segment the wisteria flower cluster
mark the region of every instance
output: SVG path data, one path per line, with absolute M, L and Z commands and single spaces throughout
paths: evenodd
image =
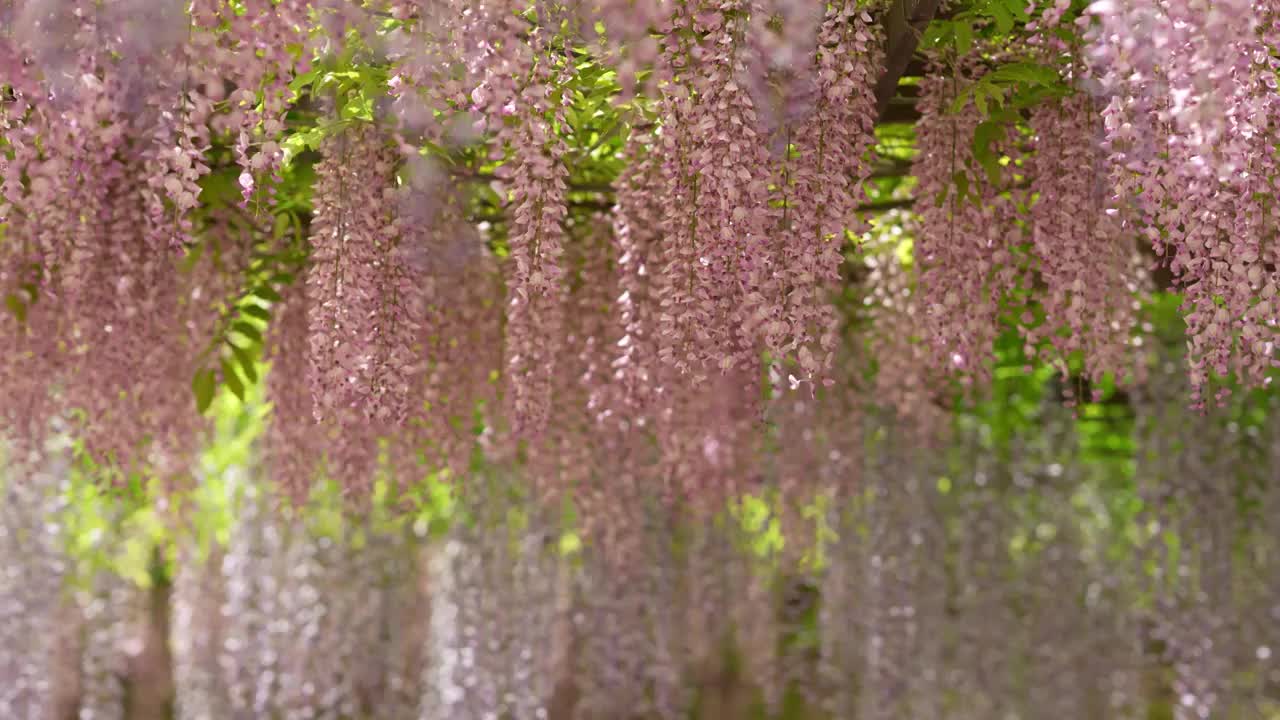
M 196 2 L 7 1 L 0 36 L 0 279 L 4 436 L 18 448 L 34 448 L 62 427 L 120 481 L 133 474 L 187 481 L 211 401 L 220 390 L 246 398 L 261 383 L 274 410 L 262 460 L 296 499 L 324 475 L 361 496 L 387 470 L 407 481 L 437 471 L 463 476 L 474 458 L 523 466 L 547 497 L 606 498 L 615 486 L 656 483 L 668 500 L 701 494 L 709 507 L 754 482 L 752 467 L 798 441 L 797 457 L 838 442 L 820 424 L 887 405 L 926 424 L 957 386 L 978 394 L 991 378 L 995 342 L 1015 331 L 1025 358 L 1095 388 L 1141 384 L 1149 364 L 1142 311 L 1153 284 L 1182 293 L 1193 401 L 1235 379 L 1266 385 L 1274 360 L 1275 9 L 1263 4 L 1099 0 L 1083 12 L 1064 1 L 1015 9 L 959 8 L 923 33 L 934 7 L 882 2 L 644 0 L 574 3 L 546 0 Z M 907 261 L 859 249 L 868 210 L 911 205 L 911 211 L 882 217 L 912 239 Z M 163 61 L 174 72 L 141 71 Z

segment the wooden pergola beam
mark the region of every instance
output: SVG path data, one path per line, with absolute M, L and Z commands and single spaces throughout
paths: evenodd
M 886 40 L 885 68 L 877 82 L 875 90 L 878 116 L 882 118 L 886 116 L 898 91 L 898 82 L 910 65 L 925 29 L 938 11 L 942 0 L 894 0 L 893 4 L 881 18 Z

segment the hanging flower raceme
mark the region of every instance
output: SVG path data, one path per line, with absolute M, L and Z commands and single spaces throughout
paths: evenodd
M 1238 375 L 1248 384 L 1259 384 L 1275 362 L 1269 326 L 1274 323 L 1276 283 L 1265 256 L 1266 239 L 1274 232 L 1275 220 L 1267 197 L 1274 193 L 1275 151 L 1259 139 L 1269 134 L 1280 109 L 1275 90 L 1277 62 L 1269 48 L 1275 16 L 1256 12 L 1248 3 L 1162 3 L 1157 9 L 1140 4 L 1104 2 L 1090 7 L 1097 23 L 1089 30 L 1091 69 L 1110 99 L 1104 113 L 1117 215 L 1150 239 L 1157 255 L 1165 258 L 1184 297 L 1189 343 L 1188 360 L 1194 404 L 1214 376 Z M 1152 30 L 1156 41 L 1147 43 L 1134 33 L 1135 17 Z M 1228 390 L 1218 389 L 1219 401 Z
M 43 352 L 39 369 L 25 377 L 26 416 L 20 424 L 28 436 L 52 414 L 38 404 L 41 396 L 56 398 L 59 413 L 68 413 L 91 455 L 122 470 L 139 470 L 146 464 L 165 477 L 181 473 L 189 458 L 201 419 L 191 411 L 188 385 L 195 349 L 209 339 L 196 334 L 210 329 L 219 304 L 231 292 L 222 281 L 238 273 L 235 248 L 223 248 L 224 267 L 194 261 L 183 272 L 168 246 L 191 242 L 199 178 L 207 172 L 196 145 L 208 143 L 207 104 L 194 93 L 191 100 L 203 109 L 183 115 L 183 90 L 197 66 L 188 63 L 171 79 L 139 73 L 138 66 L 176 49 L 187 35 L 187 15 L 170 7 L 149 8 L 126 2 L 93 12 L 67 3 L 28 3 L 17 16 L 16 56 L 46 63 L 40 71 L 15 77 L 13 101 L 4 103 L 3 163 L 6 233 L 13 243 L 5 252 L 13 262 L 4 286 L 15 320 L 14 339 L 30 359 Z M 34 330 L 45 322 L 43 350 Z M 181 50 L 199 55 L 197 46 L 188 42 Z
M 309 333 L 310 328 L 307 296 L 303 279 L 299 279 L 296 285 L 287 289 L 282 302 L 276 306 L 266 337 L 265 357 L 271 365 L 266 378 L 266 393 L 272 405 L 272 413 L 264 441 L 264 462 L 273 481 L 296 503 L 301 504 L 307 499 L 318 469 L 317 459 L 324 449 L 316 429 L 312 395 L 308 380 Z
M 876 225 L 863 241 L 866 249 L 865 263 L 869 271 L 866 283 L 868 293 L 864 301 L 869 320 L 866 336 L 868 348 L 876 364 L 875 389 L 873 394 L 878 403 L 903 419 L 908 419 L 926 435 L 942 427 L 946 418 L 936 401 L 936 386 L 925 370 L 931 366 L 927 318 L 921 305 L 913 265 L 906 262 L 904 242 L 915 240 L 909 233 L 918 230 L 918 225 L 905 218 L 897 223 L 888 218 Z
M 1031 119 L 1036 152 L 1027 163 L 1033 189 L 1039 196 L 1029 211 L 1033 248 L 1046 289 L 1040 299 L 1046 317 L 1040 333 L 1033 333 L 1030 341 L 1048 341 L 1053 351 L 1052 359 L 1066 372 L 1067 358 L 1080 351 L 1089 378 L 1096 383 L 1106 374 L 1113 374 L 1118 383 L 1132 379 L 1137 366 L 1132 337 L 1137 325 L 1138 291 L 1143 288 L 1143 272 L 1134 239 L 1106 209 L 1107 193 L 1099 178 L 1106 175 L 1100 150 L 1101 122 L 1089 97 L 1079 95 L 1038 108 Z
M 658 105 L 661 122 L 655 153 L 660 160 L 660 182 L 656 183 L 656 194 L 663 198 L 669 211 L 663 214 L 660 229 L 663 240 L 656 257 L 654 302 L 661 308 L 656 332 L 660 360 L 681 372 L 702 372 L 702 357 L 712 353 L 706 330 L 712 321 L 708 308 L 710 299 L 698 285 L 696 268 L 699 262 L 697 246 L 698 216 L 693 210 L 697 195 L 696 173 L 691 161 L 691 146 L 694 140 L 692 121 L 696 117 L 692 85 L 697 46 L 693 29 L 693 9 L 687 1 L 675 4 L 658 29 L 662 35 L 662 50 L 655 71 L 659 95 Z
M 781 178 L 775 181 L 783 194 L 785 208 L 779 225 L 776 263 L 778 303 L 775 316 L 764 319 L 761 329 L 768 349 L 797 361 L 799 382 L 828 381 L 838 338 L 839 317 L 831 298 L 839 281 L 846 231 L 857 232 L 855 212 L 864 195 L 863 187 L 872 172 L 865 154 L 874 140 L 875 108 L 874 87 L 882 50 L 869 15 L 857 11 L 855 2 L 845 2 L 831 7 L 818 31 L 818 47 L 811 72 L 817 73 L 813 105 L 796 127 Z
M 755 333 L 758 323 L 779 313 L 773 283 L 777 279 L 769 233 L 774 213 L 768 202 L 771 169 L 766 145 L 752 99 L 745 85 L 748 80 L 748 49 L 745 39 L 749 19 L 747 3 L 730 2 L 699 12 L 693 23 L 694 31 L 703 34 L 703 47 L 692 79 L 696 95 L 683 122 L 689 124 L 688 169 L 695 185 L 690 210 L 695 220 L 694 241 L 693 292 L 699 315 L 709 320 L 690 345 L 703 368 L 724 372 L 752 362 L 757 352 Z
M 133 136 L 134 149 L 145 161 L 143 197 L 147 208 L 147 236 L 156 249 L 185 247 L 195 241 L 193 212 L 199 207 L 200 181 L 210 170 L 204 154 L 211 146 L 211 123 L 222 80 L 217 73 L 218 58 L 212 56 L 214 41 L 211 28 L 198 28 L 184 6 L 165 0 L 124 0 L 107 5 L 95 12 L 95 37 L 104 53 L 98 62 Z M 153 73 L 145 70 L 161 63 L 172 63 L 173 72 Z M 216 84 L 212 98 L 208 92 Z
M 761 132 L 768 140 L 768 147 L 774 156 L 785 155 L 793 127 L 814 110 L 818 94 L 818 80 L 813 68 L 824 24 L 828 17 L 842 13 L 829 11 L 826 3 L 809 0 L 755 0 L 750 3 L 749 27 L 746 33 L 748 72 L 743 79 L 753 99 Z M 855 3 L 849 3 L 844 7 L 853 8 Z
M 101 222 L 109 212 L 129 212 L 108 207 L 107 200 L 128 197 L 127 183 L 137 175 L 125 177 L 123 160 L 129 159 L 128 121 L 117 101 L 116 88 L 92 72 L 82 72 L 58 99 L 36 105 L 19 96 L 7 114 L 11 127 L 6 134 L 5 197 L 10 237 L 18 238 L 35 256 L 47 272 L 58 267 L 58 276 L 50 277 L 45 292 L 75 293 L 103 236 Z M 82 132 L 83 127 L 99 128 L 97 132 Z
M 3 406 L 4 434 L 9 441 L 18 444 L 18 455 L 41 447 L 51 419 L 58 413 L 50 391 L 59 368 L 58 328 L 64 311 L 56 301 L 56 282 L 46 270 L 42 235 L 59 227 L 69 233 L 74 227 L 64 214 L 55 214 L 57 191 L 53 182 L 44 176 L 38 148 L 47 141 L 39 139 L 39 128 L 45 124 L 45 115 L 30 106 L 19 85 L 22 76 L 14 74 L 14 98 L 0 100 L 0 221 L 4 229 L 4 240 L 0 244 L 0 289 L 6 305 L 0 317 L 0 339 L 13 350 L 11 359 L 0 372 L 4 395 L 12 399 Z
M 566 255 L 568 293 L 563 306 L 563 339 L 557 344 L 568 352 L 559 361 L 552 383 L 552 403 L 547 430 L 529 446 L 528 468 L 536 493 L 554 506 L 562 498 L 574 494 L 612 463 L 616 449 L 616 424 L 611 416 L 619 405 L 609 369 L 619 329 L 615 326 L 612 304 L 618 292 L 609 225 L 599 216 L 576 226 L 571 248 Z
M 972 137 L 984 117 L 970 98 L 955 112 L 950 111 L 962 78 L 933 75 L 922 81 L 919 106 L 923 116 L 916 129 L 919 153 L 912 165 L 919 182 L 915 193 L 922 201 L 920 226 L 914 252 L 921 269 L 918 279 L 919 300 L 926 316 L 926 334 L 932 347 L 934 366 L 964 378 L 981 380 L 988 376 L 987 362 L 1000 327 L 1002 301 L 1019 285 L 1021 272 L 1015 250 L 1020 236 L 1015 221 L 1016 205 L 1008 192 L 992 183 L 974 159 Z
M 464 219 L 460 193 L 436 190 L 431 195 L 439 199 L 439 207 L 429 220 L 404 225 L 405 235 L 397 252 L 419 280 L 424 304 L 418 339 L 421 356 L 413 382 L 422 398 L 421 414 L 413 418 L 404 430 L 405 463 L 414 455 L 414 448 L 422 448 L 430 467 L 449 469 L 456 476 L 465 472 L 478 445 L 474 429 L 479 416 L 491 428 L 497 413 L 498 377 L 502 366 L 503 333 L 502 280 L 497 261 L 486 247 L 486 238 Z M 415 202 L 413 193 L 408 193 L 404 202 Z
M 594 39 L 603 59 L 616 69 L 624 100 L 633 96 L 640 82 L 637 76 L 657 59 L 658 44 L 650 35 L 651 28 L 658 26 L 667 12 L 667 0 L 594 0 L 578 4 L 578 24 L 589 32 L 588 39 Z M 597 21 L 604 26 L 604 34 L 598 37 L 595 33 Z
M 309 37 L 311 3 L 307 0 L 252 0 L 234 4 L 225 0 L 197 0 L 190 9 L 194 31 L 210 38 L 201 42 L 208 48 L 205 61 L 235 88 L 226 99 L 230 105 L 230 112 L 220 124 L 235 137 L 234 153 L 241 170 L 238 181 L 245 204 L 251 199 L 264 175 L 278 183 L 284 155 L 280 143 L 283 138 L 285 116 L 292 93 L 289 86 L 296 74 L 307 72 L 315 50 Z M 221 101 L 222 81 L 211 78 L 206 92 L 212 92 L 212 99 Z M 269 189 L 265 198 L 271 201 L 273 191 Z M 340 43 L 342 38 L 331 38 Z
M 545 427 L 551 403 L 551 384 L 558 363 L 564 296 L 564 269 L 562 264 L 568 171 L 562 159 L 567 147 L 558 132 L 567 124 L 565 112 L 572 99 L 565 87 L 574 70 L 570 57 L 556 52 L 544 28 L 531 31 L 528 80 L 511 102 L 517 123 L 499 134 L 511 153 L 510 163 L 502 167 L 502 176 L 510 185 L 508 246 L 509 258 L 506 339 L 506 378 L 509 388 L 513 428 L 517 434 L 537 434 Z M 546 5 L 541 12 L 551 12 Z
M 1277 315 L 1274 300 L 1278 285 L 1272 257 L 1264 257 L 1278 224 L 1270 199 L 1276 191 L 1276 156 L 1268 141 L 1258 142 L 1271 133 L 1280 114 L 1275 88 L 1277 63 L 1266 46 L 1251 34 L 1232 38 L 1230 55 L 1216 58 L 1222 66 L 1213 70 L 1201 69 L 1201 75 L 1220 78 L 1213 83 L 1212 97 L 1201 101 L 1215 106 L 1213 113 L 1222 117 L 1183 128 L 1170 141 L 1166 187 L 1171 205 L 1158 219 L 1173 253 L 1170 266 L 1183 292 L 1188 329 L 1190 373 L 1194 395 L 1211 376 L 1235 375 L 1249 385 L 1260 385 L 1276 362 L 1272 336 Z M 1210 25 L 1219 20 L 1216 9 L 1200 20 Z M 1213 128 L 1224 122 L 1221 132 Z
M 1240 71 L 1257 62 L 1251 50 L 1266 52 L 1259 42 L 1260 14 L 1255 4 L 1245 0 L 1205 3 L 1188 0 L 1101 0 L 1090 5 L 1089 12 L 1099 23 L 1091 29 L 1091 54 L 1104 88 L 1161 110 L 1159 120 L 1173 128 L 1180 144 L 1187 144 L 1205 165 L 1234 164 L 1239 158 L 1216 155 L 1211 150 L 1225 135 L 1235 130 L 1232 114 Z
M 185 90 L 199 68 L 190 59 L 201 54 L 198 43 L 186 43 L 189 17 L 173 3 L 127 0 L 101 8 L 68 1 L 23 3 L 12 19 L 14 34 L 8 49 L 15 70 L 5 78 L 12 83 L 21 108 L 33 103 L 44 120 L 35 124 L 46 141 L 59 125 L 74 127 L 71 138 L 90 146 L 99 138 L 111 145 L 127 138 L 131 150 L 147 158 L 144 193 L 148 202 L 147 231 L 156 248 L 190 242 L 191 217 L 199 191 L 196 181 L 208 170 L 199 155 L 208 144 L 207 120 L 212 107 L 196 91 L 188 99 Z M 185 56 L 174 74 L 145 73 L 140 70 L 171 54 Z M 110 114 L 115 118 L 99 117 L 101 124 L 85 123 L 85 113 Z M 88 190 L 103 187 L 100 183 L 87 185 Z M 96 128 L 97 132 L 81 132 L 82 128 Z
M 80 217 L 75 234 L 65 238 L 65 245 L 50 246 L 45 267 L 57 267 L 49 293 L 60 295 L 63 316 L 58 329 L 63 345 L 59 400 L 63 410 L 70 413 L 88 452 L 101 462 L 128 470 L 138 470 L 146 457 L 143 446 L 164 428 L 151 422 L 172 402 L 188 409 L 189 403 L 173 398 L 149 407 L 143 404 L 148 386 L 160 382 L 151 377 L 165 360 L 154 353 L 172 342 L 186 340 L 177 321 L 180 311 L 174 259 L 169 253 L 156 254 L 144 233 L 145 215 L 143 198 L 137 190 L 143 170 L 136 161 L 128 165 L 115 159 L 115 152 L 107 149 L 99 167 L 85 162 L 83 181 L 98 186 L 101 197 L 87 198 L 86 214 Z
M 635 427 L 644 426 L 650 401 L 659 390 L 655 385 L 661 369 L 658 363 L 658 317 L 660 312 L 657 303 L 660 239 L 659 233 L 664 215 L 661 201 L 655 192 L 661 182 L 660 167 L 661 162 L 647 136 L 639 129 L 634 129 L 623 151 L 629 163 L 616 182 L 616 202 L 613 212 L 613 238 L 618 266 L 618 295 L 614 303 L 621 329 L 613 362 L 614 380 L 618 387 L 619 421 Z
M 700 382 L 689 375 L 674 376 L 664 384 L 668 391 L 656 423 L 664 497 L 676 507 L 688 507 L 693 513 L 716 512 L 737 492 L 753 487 L 760 478 L 753 467 L 759 448 L 761 417 L 760 385 L 761 367 L 758 360 L 753 367 L 741 367 L 730 373 L 717 373 Z
M 393 250 L 399 238 L 395 215 L 396 201 L 394 183 L 396 154 L 382 133 L 372 126 L 356 125 L 327 139 L 321 150 L 325 159 L 316 166 L 315 212 L 311 227 L 311 263 L 307 276 L 309 331 L 308 376 L 315 420 L 333 434 L 329 469 L 357 487 L 366 480 L 374 456 L 373 438 L 403 424 L 410 410 L 409 379 L 414 371 L 413 350 L 419 330 L 421 305 L 407 267 Z
M 774 214 L 768 203 L 769 157 L 747 86 L 749 51 L 745 41 L 749 18 L 743 3 L 703 9 L 692 3 L 679 3 L 664 22 L 663 50 L 658 63 L 661 127 L 656 151 L 662 158 L 660 191 L 670 209 L 661 227 L 665 239 L 657 263 L 657 303 L 662 310 L 658 320 L 659 357 L 678 371 L 701 377 L 752 362 L 758 350 L 755 332 L 763 318 L 774 315 L 773 258 L 767 233 Z

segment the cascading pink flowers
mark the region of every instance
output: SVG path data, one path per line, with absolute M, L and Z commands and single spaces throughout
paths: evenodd
M 373 466 L 376 437 L 402 425 L 411 412 L 415 412 L 413 379 L 423 308 L 420 287 L 410 281 L 410 270 L 395 249 L 401 238 L 394 211 L 396 206 L 392 184 L 396 155 L 385 136 L 373 127 L 356 125 L 326 142 L 323 161 L 317 167 L 316 210 L 311 228 L 312 262 L 307 276 L 308 330 L 308 371 L 315 421 L 332 435 L 334 472 L 360 477 Z
M 1126 234 L 1116 218 L 1105 212 L 1105 190 L 1099 181 L 1104 159 L 1098 150 L 1101 131 L 1100 119 L 1088 97 L 1078 96 L 1037 110 L 1031 119 L 1036 151 L 1028 163 L 1032 186 L 1039 196 L 1029 212 L 1033 250 L 1038 262 L 1039 275 L 1047 287 L 1041 301 L 1046 316 L 1041 338 L 1052 346 L 1052 361 L 1063 367 L 1073 352 L 1080 352 L 1089 376 L 1095 383 L 1109 372 L 1121 383 L 1131 379 L 1139 369 L 1132 339 L 1138 320 L 1137 293 L 1142 283 L 1142 271 L 1134 239 Z
M 874 227 L 865 239 L 868 295 L 863 301 L 871 323 L 865 335 L 877 365 L 874 396 L 883 405 L 901 417 L 908 418 L 919 429 L 938 429 L 944 421 L 941 409 L 935 405 L 935 394 L 938 389 L 927 371 L 932 351 L 928 334 L 928 319 L 922 307 L 915 275 L 897 254 L 902 230 L 918 230 L 917 224 L 908 220 L 901 225 L 890 222 L 881 227 Z
M 236 88 L 227 98 L 230 108 L 224 125 L 235 137 L 234 151 L 242 172 L 237 179 L 247 204 L 263 177 L 277 181 L 283 155 L 280 145 L 284 130 L 284 117 L 290 97 L 289 84 L 294 74 L 307 71 L 311 58 L 307 34 L 311 4 L 306 0 L 248 0 L 239 9 L 224 0 L 198 0 L 191 8 L 192 22 L 201 31 L 210 33 L 222 23 L 229 24 L 229 32 L 220 32 L 203 42 L 213 46 L 208 61 Z
M 267 380 L 267 395 L 272 403 L 272 418 L 263 444 L 264 462 L 275 481 L 295 503 L 305 502 L 318 471 L 317 457 L 324 449 L 316 432 L 311 389 L 308 383 L 309 329 L 308 299 L 303 279 L 298 286 L 291 288 L 278 306 L 266 338 L 266 358 L 271 365 Z
M 751 4 L 723 6 L 701 14 L 691 5 L 675 4 L 663 25 L 666 37 L 658 65 L 662 129 L 653 151 L 662 157 L 661 182 L 654 184 L 683 211 L 667 215 L 661 228 L 667 239 L 655 261 L 659 356 L 677 370 L 699 376 L 752 364 L 760 351 L 768 351 L 776 363 L 790 358 L 805 381 L 819 379 L 830 368 L 835 322 L 827 291 L 837 279 L 846 229 L 855 225 L 860 183 L 870 174 L 864 155 L 870 144 L 874 111 L 870 90 L 877 49 L 866 17 L 849 4 L 834 8 L 823 18 L 819 8 L 800 5 L 785 12 L 780 36 L 770 30 L 771 12 Z M 764 91 L 768 74 L 786 80 L 780 102 Z
M 693 11 L 688 2 L 676 2 L 668 15 L 658 27 L 663 37 L 655 74 L 659 96 L 658 105 L 662 126 L 657 138 L 657 154 L 661 158 L 660 181 L 654 189 L 674 211 L 665 213 L 659 228 L 664 239 L 656 259 L 655 299 L 661 310 L 658 320 L 657 338 L 660 360 L 682 372 L 701 372 L 699 356 L 706 352 L 704 335 L 711 320 L 705 306 L 710 300 L 698 286 L 696 269 L 699 262 L 696 244 L 700 218 L 693 212 L 698 192 L 696 178 L 691 162 L 692 129 L 696 114 L 692 88 L 695 56 L 693 37 Z
M 177 96 L 174 85 L 137 74 L 128 61 L 146 61 L 179 41 L 173 30 L 186 16 L 160 15 L 150 20 L 169 29 L 141 42 L 118 28 L 131 22 L 125 6 L 104 14 L 32 3 L 16 18 L 23 42 L 12 49 L 19 57 L 43 58 L 45 76 L 15 76 L 13 102 L 5 102 L 4 190 L 8 236 L 15 240 L 3 250 L 11 263 L 5 286 L 21 309 L 13 335 L 33 353 L 44 353 L 43 361 L 14 388 L 16 397 L 26 397 L 24 424 L 39 436 L 53 417 L 68 414 L 91 456 L 123 472 L 148 469 L 163 475 L 184 473 L 197 420 L 183 398 L 189 383 L 181 379 L 205 338 L 194 334 L 209 330 L 208 317 L 216 312 L 207 301 L 224 289 L 218 278 L 238 268 L 198 263 L 183 273 L 169 247 L 192 233 L 193 182 L 203 174 L 203 165 L 181 147 L 167 146 Z M 177 177 L 157 168 L 156 159 L 165 153 L 183 169 Z
M 857 232 L 856 210 L 864 194 L 863 188 L 871 173 L 865 156 L 874 138 L 875 102 L 872 90 L 880 49 L 869 16 L 850 2 L 831 7 L 818 31 L 816 56 L 810 71 L 816 74 L 814 104 L 799 124 L 792 139 L 795 155 L 778 185 L 787 196 L 777 266 L 782 274 L 781 315 L 766 326 L 767 346 L 795 353 L 803 381 L 830 381 L 840 321 L 831 299 L 840 277 L 845 232 Z
M 919 182 L 915 192 L 921 203 L 919 232 L 915 245 L 915 256 L 921 269 L 918 279 L 920 306 L 925 314 L 927 340 L 933 346 L 932 363 L 940 370 L 979 380 L 988 376 L 987 360 L 1001 320 L 1001 301 L 1019 284 L 1022 271 L 1014 250 L 1020 238 L 1014 220 L 1016 207 L 1013 199 L 991 183 L 973 158 L 972 141 L 976 127 L 984 119 L 971 98 L 955 114 L 948 111 L 962 79 L 930 75 L 922 84 L 919 106 L 924 116 L 917 126 L 918 155 L 912 165 Z
M 772 416 L 806 427 L 862 387 L 876 387 L 867 403 L 925 416 L 939 384 L 915 365 L 981 382 L 1000 332 L 1021 331 L 1025 350 L 1070 372 L 1078 355 L 1090 380 L 1136 378 L 1146 357 L 1130 339 L 1146 289 L 1129 247 L 1140 237 L 1168 267 L 1185 302 L 1191 383 L 1201 393 L 1229 374 L 1263 385 L 1273 367 L 1276 296 L 1274 128 L 1278 117 L 1275 8 L 1239 2 L 1100 0 L 1080 23 L 1082 45 L 1057 37 L 1071 4 L 1057 1 L 998 52 L 930 64 L 919 84 L 914 162 L 913 268 L 878 257 L 857 268 L 844 265 L 871 179 L 881 79 L 891 50 L 885 4 L 796 0 L 594 2 L 467 0 L 362 3 L 199 0 L 186 9 L 154 1 L 23 0 L 0 7 L 2 242 L 3 339 L 18 352 L 3 373 L 7 434 L 33 440 L 65 420 L 92 454 L 126 467 L 181 475 L 203 421 L 180 419 L 207 367 L 228 387 L 227 342 L 257 361 L 260 339 L 231 328 L 245 304 L 268 325 L 265 357 L 280 369 L 267 390 L 278 411 L 266 454 L 293 490 L 308 486 L 320 436 L 333 474 L 354 487 L 367 482 L 390 445 L 396 473 L 465 472 L 475 457 L 544 466 L 559 490 L 605 468 L 630 485 L 656 473 L 669 495 L 730 486 L 769 442 L 822 435 L 763 429 Z M 974 131 L 992 116 L 958 95 L 1019 54 L 1057 69 L 1062 88 L 992 140 L 1009 162 L 992 179 L 973 151 Z M 310 228 L 298 282 L 273 303 L 240 286 L 262 269 L 269 228 L 294 218 Z M 355 66 L 368 111 L 320 95 L 341 73 L 307 86 L 306 70 L 330 60 Z M 853 280 L 884 328 L 857 336 L 857 311 L 836 302 Z M 309 183 L 314 182 L 282 209 L 272 189 Z M 855 379 L 859 363 L 880 368 L 874 386 Z M 286 459 L 293 444 L 308 449 L 301 468 Z M 238 201 L 219 208 L 227 181 Z M 173 72 L 146 73 L 164 58 Z M 584 97 L 606 98 L 584 113 Z
M 1276 364 L 1271 336 L 1275 318 L 1275 278 L 1264 257 L 1265 241 L 1276 224 L 1268 197 L 1274 194 L 1275 149 L 1268 139 L 1277 117 L 1274 14 L 1261 13 L 1251 3 L 1233 2 L 1206 4 L 1178 1 L 1154 3 L 1104 1 L 1091 4 L 1090 61 L 1109 103 L 1105 110 L 1116 214 L 1142 233 L 1167 262 L 1184 297 L 1189 345 L 1188 359 L 1193 398 L 1198 403 L 1214 376 L 1239 375 L 1247 384 L 1258 385 Z M 1221 401 L 1227 389 L 1219 387 L 1217 398 Z
M 485 246 L 484 238 L 463 218 L 457 193 L 445 193 L 437 214 L 424 226 L 417 226 L 399 247 L 420 274 L 425 305 L 419 347 L 426 360 L 418 364 L 415 382 L 421 385 L 424 405 L 403 431 L 410 443 L 421 447 L 432 467 L 445 468 L 460 477 L 465 473 L 475 447 L 474 426 L 479 412 L 489 425 L 501 415 L 497 404 L 503 342 L 502 278 L 497 262 Z
M 658 319 L 660 310 L 656 302 L 659 278 L 659 230 L 663 209 L 652 191 L 660 180 L 659 161 L 645 135 L 635 130 L 623 152 L 630 161 L 618 181 L 612 231 L 619 270 L 619 294 L 616 300 L 618 319 L 622 331 L 617 343 L 617 356 L 613 361 L 614 377 L 623 404 L 619 419 L 628 428 L 644 425 L 646 412 L 656 390 L 658 372 Z
M 538 433 L 545 427 L 552 400 L 551 388 L 560 349 L 555 343 L 561 333 L 564 293 L 563 245 L 565 232 L 567 172 L 562 159 L 566 148 L 556 129 L 566 123 L 565 109 L 569 99 L 565 87 L 572 72 L 572 61 L 553 52 L 550 38 L 539 38 L 543 31 L 535 29 L 527 81 L 510 101 L 515 116 L 521 120 L 512 131 L 500 134 L 511 146 L 512 164 L 502 172 L 511 184 L 511 227 L 508 239 L 510 258 L 506 335 L 508 340 L 506 376 L 510 386 L 513 421 L 517 432 Z
M 702 39 L 702 46 L 691 82 L 696 93 L 689 116 L 683 118 L 688 136 L 687 159 L 695 190 L 690 210 L 697 223 L 694 240 L 693 292 L 699 315 L 705 319 L 691 345 L 693 360 L 706 370 L 723 372 L 752 363 L 756 355 L 754 327 L 774 314 L 775 297 L 768 289 L 774 269 L 769 237 L 768 183 L 770 178 L 768 155 L 753 101 L 745 86 L 748 61 L 748 5 L 732 1 L 696 15 L 692 28 Z

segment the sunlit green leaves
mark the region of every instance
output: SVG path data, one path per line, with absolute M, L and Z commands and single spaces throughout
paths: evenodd
M 270 320 L 270 311 L 265 307 L 255 304 L 247 304 L 241 307 L 241 312 L 247 316 L 265 322 Z
M 238 364 L 241 371 L 250 384 L 257 383 L 258 379 L 257 363 L 252 354 L 244 348 L 235 345 L 231 345 L 231 350 L 234 357 Z
M 1003 124 L 997 121 L 984 121 L 978 125 L 975 130 L 972 149 L 975 160 L 986 173 L 989 181 L 993 185 L 998 184 L 1001 173 L 1001 168 L 998 155 L 992 150 L 992 145 L 1000 136 L 1004 128 Z
M 15 290 L 4 295 L 4 308 L 13 315 L 21 325 L 26 323 L 31 307 L 35 305 L 39 297 L 39 289 L 36 282 L 20 282 Z M 42 270 L 39 265 L 32 265 L 29 272 L 38 277 Z
M 251 293 L 255 296 L 272 303 L 282 302 L 282 298 L 276 290 L 268 285 L 264 285 L 254 289 Z M 254 312 L 258 313 L 267 312 L 264 308 L 260 308 Z
M 14 316 L 20 323 L 25 323 L 27 315 L 27 305 L 21 301 L 17 295 L 13 293 L 9 293 L 4 297 L 5 306 Z
M 247 339 L 252 343 L 260 345 L 263 341 L 263 337 L 260 329 L 249 322 L 242 320 L 232 324 L 231 330 Z M 264 310 L 266 308 L 259 308 Z
M 192 381 L 192 390 L 197 409 L 201 413 L 207 411 L 213 400 L 217 385 L 217 380 L 214 371 L 209 369 L 201 369 L 196 371 Z
M 1071 90 L 1062 80 L 1057 69 L 1036 63 L 1018 62 L 1004 64 L 983 75 L 975 81 L 964 86 L 951 103 L 949 111 L 954 113 L 962 110 L 969 102 L 973 102 L 982 114 L 986 115 L 989 107 L 1003 108 L 1007 105 L 1017 108 L 1025 108 L 1052 97 L 1065 97 Z
M 273 306 L 283 300 L 279 289 L 293 284 L 307 256 L 301 223 L 293 211 L 283 211 L 275 219 L 273 233 L 269 239 L 262 239 L 245 271 L 242 294 L 224 312 L 219 329 L 200 358 L 200 366 L 193 376 L 192 387 L 198 409 L 203 412 L 207 409 L 219 387 L 224 387 L 243 403 L 249 390 L 259 382 L 265 341 L 265 331 L 271 321 Z
M 324 98 L 332 101 L 335 113 L 331 116 L 319 117 L 299 117 L 300 122 L 293 125 L 282 143 L 286 166 L 304 152 L 317 150 L 325 139 L 334 135 L 353 122 L 372 122 L 377 100 L 386 96 L 389 71 L 386 65 L 364 62 L 356 62 L 353 50 L 349 49 L 344 54 L 323 59 L 315 63 L 310 71 L 297 75 L 290 84 L 290 90 L 300 98 Z
M 966 56 L 971 52 L 973 45 L 973 27 L 970 21 L 966 20 L 957 20 L 952 24 L 952 29 L 956 51 L 958 55 L 962 57 Z
M 779 518 L 772 508 L 767 498 L 748 494 L 730 505 L 730 514 L 735 520 L 749 551 L 758 558 L 765 559 L 775 557 L 781 550 L 784 542 Z
M 975 3 L 974 8 L 975 13 L 989 17 L 993 20 L 998 32 L 1007 33 L 1012 31 L 1016 22 L 1025 22 L 1030 19 L 1025 9 L 1026 3 L 1022 0 L 987 0 L 983 2 Z
M 960 56 L 967 56 L 975 43 L 975 37 L 997 44 L 1003 42 L 1019 25 L 1031 20 L 1024 0 L 978 0 L 970 4 L 959 6 L 959 10 L 946 19 L 934 20 L 927 29 L 922 42 L 923 46 L 941 50 L 952 49 Z

